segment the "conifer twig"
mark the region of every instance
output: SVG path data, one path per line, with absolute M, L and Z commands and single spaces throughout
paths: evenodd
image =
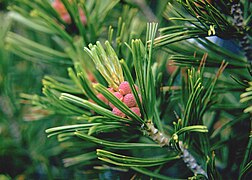
M 189 169 L 196 175 L 200 174 L 206 176 L 204 177 L 208 178 L 207 174 L 200 164 L 198 164 L 196 159 L 189 151 L 183 143 L 182 141 L 179 141 L 179 147 L 181 151 L 182 154 L 181 157 L 186 164 Z M 170 143 L 170 137 L 165 136 L 163 133 L 161 133 L 150 121 L 148 122 L 147 123 L 147 134 L 156 142 L 163 147 L 164 146 L 170 146 L 169 141 Z
M 249 40 L 249 36 L 244 27 L 244 23 L 243 12 L 241 8 L 241 6 L 239 2 L 234 2 L 231 6 L 231 12 L 230 12 L 233 18 L 233 22 L 234 24 L 240 32 L 240 35 L 238 39 L 240 43 L 240 45 L 243 50 L 248 61 L 252 62 L 252 50 L 251 45 Z
M 181 158 L 182 156 L 183 160 L 187 166 L 195 175 L 200 174 L 204 175 L 207 179 L 208 178 L 207 174 L 203 168 L 202 168 L 200 164 L 198 164 L 196 159 L 189 151 L 184 145 L 181 140 L 180 142 L 179 140 L 179 146 L 181 150 L 182 153 Z

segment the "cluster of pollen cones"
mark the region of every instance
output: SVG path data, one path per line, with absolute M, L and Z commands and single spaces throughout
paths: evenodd
M 131 110 L 132 111 L 140 117 L 141 117 L 141 115 L 139 107 L 138 107 L 134 96 L 131 90 L 129 83 L 126 80 L 119 85 L 118 91 L 116 91 L 112 88 L 108 88 L 109 91 L 117 98 L 129 107 Z M 101 94 L 97 94 L 97 97 L 104 102 L 109 105 L 112 109 L 113 114 L 114 114 L 121 117 L 126 117 L 126 115 L 122 112 L 110 102 Z M 141 97 L 139 94 L 139 98 L 141 102 Z M 135 86 L 138 91 L 138 88 L 135 84 Z

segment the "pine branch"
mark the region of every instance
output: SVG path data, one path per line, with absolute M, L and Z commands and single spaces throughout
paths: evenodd
M 20 55 L 24 58 L 29 59 L 29 57 L 31 57 L 35 59 L 35 61 L 39 62 L 39 61 L 55 63 L 56 64 L 71 65 L 71 62 L 68 56 L 63 52 L 61 52 L 37 43 L 21 36 L 13 33 L 9 32 L 5 40 L 6 42 L 6 47 L 12 52 L 16 54 Z
M 240 5 L 239 1 L 234 1 L 232 5 L 231 6 L 231 14 L 233 18 L 233 22 L 236 27 L 240 32 L 240 37 L 239 35 L 238 39 L 243 50 L 248 61 L 252 61 L 252 49 L 250 41 L 248 32 L 247 32 L 245 27 L 244 26 L 243 12 L 241 8 L 241 3 Z
M 226 0 L 212 2 L 205 0 L 181 0 L 176 3 L 167 5 L 164 16 L 169 22 L 159 21 L 170 25 L 159 29 L 160 35 L 156 39 L 157 23 L 148 23 L 145 41 L 140 40 L 143 29 L 146 25 L 135 8 L 136 4 L 121 6 L 128 1 L 121 3 L 117 0 L 91 1 L 65 0 L 60 1 L 65 12 L 65 16 L 49 1 L 34 0 L 34 2 L 25 0 L 17 0 L 17 4 L 12 5 L 10 16 L 15 23 L 19 22 L 35 35 L 18 33 L 24 33 L 14 26 L 13 32 L 9 32 L 5 40 L 10 51 L 26 59 L 36 61 L 75 66 L 68 68 L 69 79 L 55 76 L 45 76 L 43 80 L 43 96 L 22 94 L 22 101 L 26 103 L 32 103 L 37 107 L 46 109 L 47 115 L 59 114 L 63 117 L 69 117 L 69 121 L 64 125 L 51 128 L 46 130 L 48 137 L 57 136 L 62 147 L 73 155 L 62 160 L 66 166 L 80 165 L 83 169 L 95 167 L 92 171 L 100 170 L 125 172 L 136 179 L 143 179 L 147 177 L 162 179 L 175 179 L 166 175 L 170 173 L 169 167 L 175 164 L 171 170 L 178 177 L 184 177 L 191 171 L 194 175 L 193 179 L 219 179 L 217 169 L 236 175 L 239 166 L 239 179 L 245 178 L 251 168 L 250 154 L 251 139 L 249 138 L 246 151 L 241 164 L 240 156 L 234 156 L 242 147 L 242 141 L 247 138 L 247 133 L 239 131 L 244 123 L 247 128 L 251 112 L 251 85 L 249 73 L 245 72 L 251 58 L 250 35 L 251 28 L 250 1 L 244 1 L 244 8 L 236 0 L 232 5 L 231 15 L 223 12 L 227 9 Z M 240 52 L 232 52 L 208 40 L 211 35 L 226 39 L 235 39 L 241 42 L 241 46 L 247 57 L 243 56 Z M 169 59 L 171 64 L 180 66 L 175 72 L 166 73 L 166 63 Z M 232 74 L 233 79 L 221 75 L 227 66 L 226 75 Z M 179 169 L 183 161 L 188 168 Z M 236 102 L 241 92 L 245 90 L 240 97 L 240 103 Z M 225 178 L 234 178 L 229 175 L 221 175 Z M 221 64 L 218 72 L 213 69 Z M 108 40 L 103 44 L 105 38 L 108 33 Z M 0 81 L 6 83 L 3 75 Z M 114 166 L 106 167 L 106 162 Z M 0 103 L 2 108 L 6 104 Z M 107 28 L 108 23 L 112 25 Z M 238 149 L 233 150 L 232 146 Z
M 169 146 L 170 140 L 161 133 L 160 130 L 156 129 L 152 123 L 152 121 L 147 122 L 145 121 L 146 117 L 143 119 L 130 110 L 126 105 L 117 98 L 105 87 L 100 84 L 95 84 L 94 88 L 99 92 L 110 102 L 134 121 L 131 122 L 138 122 L 138 126 L 142 123 L 142 127 L 149 137 L 158 143 L 157 146 Z M 60 101 L 65 104 L 67 102 L 69 107 L 76 105 L 76 106 L 95 111 L 96 113 L 111 119 L 110 121 L 111 123 L 113 119 L 117 121 L 126 122 L 127 119 L 119 117 L 115 115 L 108 109 L 104 108 L 99 105 L 93 103 L 81 98 L 66 93 L 62 93 L 60 97 Z M 107 67 L 102 67 L 107 69 L 99 69 L 101 72 L 106 70 L 108 74 L 109 73 L 113 73 L 115 71 L 122 72 L 121 65 L 115 67 L 116 63 L 112 63 L 112 61 L 119 61 L 117 58 L 113 60 L 113 59 L 107 57 L 112 57 L 115 52 L 111 49 L 106 53 L 98 42 L 99 48 L 99 57 L 96 51 L 91 51 L 87 49 L 91 57 L 96 58 L 94 62 L 99 63 L 103 60 L 107 60 Z M 181 141 L 179 147 L 182 152 L 182 157 L 192 171 L 196 174 L 202 174 L 206 176 L 206 173 L 202 170 L 201 166 L 197 164 L 196 160 L 189 152 L 185 147 Z M 148 92 L 153 92 L 148 88 L 153 87 L 148 85 L 153 73 L 151 70 L 152 66 L 151 55 L 137 54 L 141 57 L 145 56 L 147 62 L 144 61 L 145 67 L 144 65 L 143 74 L 148 73 L 142 76 L 146 78 L 141 77 L 142 81 L 139 82 L 140 87 L 144 87 L 144 89 L 149 89 Z M 133 145 L 127 144 L 129 143 L 124 144 L 108 142 L 85 134 L 86 133 L 76 132 L 74 134 L 89 141 L 99 143 L 107 147 L 113 148 L 121 148 L 138 147 L 139 143 Z M 206 132 L 205 128 L 201 126 L 188 126 L 184 128 L 180 129 L 176 132 L 177 136 L 173 136 L 173 140 L 178 144 L 176 137 L 181 134 L 188 133 L 191 131 L 202 132 Z M 89 128 L 89 133 L 92 134 L 103 129 L 110 131 L 117 126 L 110 126 L 99 124 L 90 124 Z M 68 127 L 60 127 L 60 132 L 55 132 L 51 135 L 63 134 L 73 130 L 78 131 L 77 127 L 73 126 L 68 129 Z M 155 98 L 149 96 L 145 91 L 141 91 L 147 98 L 142 100 L 146 102 L 151 102 L 155 105 Z M 128 70 L 126 64 L 122 64 L 125 66 L 125 71 L 130 81 L 132 84 L 132 80 Z M 153 111 L 149 109 L 146 113 L 147 113 L 148 117 L 155 117 L 152 115 Z M 155 35 L 153 31 L 149 31 L 150 35 L 149 38 L 153 40 Z M 86 94 L 88 90 L 89 91 L 95 94 L 92 89 L 85 89 L 85 83 L 81 85 L 84 87 Z M 112 82 L 117 82 L 117 79 L 112 78 L 108 80 Z M 84 70 L 76 67 L 79 74 Z M 131 84 L 131 89 L 136 93 L 135 87 Z M 50 91 L 45 91 L 48 97 L 50 97 Z M 85 77 L 82 82 L 88 82 L 89 80 Z M 108 161 L 111 163 L 115 163 L 118 165 L 123 165 L 117 163 L 113 161 Z M 106 48 L 111 48 L 108 43 Z M 142 50 L 141 52 L 146 54 L 146 51 Z M 91 49 L 96 46 L 90 45 Z M 70 136 L 74 135 L 71 132 L 69 135 Z M 95 127 L 100 126 L 99 129 Z M 153 51 L 147 51 L 150 53 Z M 137 68 L 136 71 L 140 71 Z M 118 124 L 118 127 L 122 126 Z M 53 128 L 52 131 L 56 131 Z M 158 165 L 157 163 L 152 165 Z M 106 161 L 106 159 L 101 159 Z M 150 48 L 152 47 L 150 44 Z
M 185 134 L 185 132 L 194 131 L 193 128 L 196 128 L 195 131 L 200 132 L 206 132 L 208 131 L 204 128 L 203 130 L 201 126 L 197 127 L 189 127 L 189 126 L 184 129 L 185 130 L 180 129 L 181 132 L 176 132 L 172 137 L 172 141 L 174 141 L 179 144 L 178 148 L 179 148 L 182 154 L 181 156 L 188 167 L 195 175 L 199 175 L 200 174 L 205 176 L 206 177 L 207 177 L 207 173 L 202 169 L 201 165 L 198 164 L 196 159 L 195 158 L 188 150 L 185 146 L 182 141 L 178 141 L 178 136 L 183 130 Z M 147 123 L 147 128 L 148 126 L 147 133 L 150 137 L 152 139 L 156 142 L 161 146 L 170 146 L 171 141 L 169 137 L 167 137 L 161 133 L 158 129 L 155 128 L 153 124 L 149 123 Z
M 64 166 L 67 167 L 79 164 L 84 164 L 82 165 L 86 164 L 91 161 L 97 159 L 96 153 L 94 152 L 90 152 L 86 153 L 79 155 L 63 159 Z
M 106 53 L 105 51 L 101 45 L 100 42 L 97 42 L 97 46 L 95 45 L 91 45 L 90 43 L 89 48 L 91 49 L 85 48 L 83 49 L 87 52 L 94 62 L 96 66 L 96 67 L 106 80 L 109 84 L 109 86 L 116 90 L 118 89 L 119 84 L 121 84 L 124 80 L 122 73 L 121 65 L 120 64 L 117 56 L 115 52 L 112 48 L 108 41 L 104 44 L 106 44 Z
M 234 6 L 232 11 L 234 15 L 235 7 L 238 11 L 234 20 L 239 25 L 232 24 L 229 22 L 228 17 L 224 16 L 219 9 L 217 3 L 215 7 L 207 1 L 196 1 L 190 0 L 188 1 L 177 1 L 190 13 L 190 17 L 185 13 L 181 11 L 175 10 L 178 9 L 169 3 L 168 3 L 166 11 L 164 13 L 165 17 L 172 22 L 177 21 L 176 25 L 174 24 L 171 26 L 160 29 L 160 37 L 156 38 L 154 43 L 156 47 L 165 48 L 165 46 L 169 45 L 169 51 L 174 49 L 176 53 L 175 59 L 178 64 L 187 65 L 193 65 L 198 64 L 191 56 L 190 59 L 194 60 L 191 62 L 187 56 L 185 61 L 182 57 L 177 57 L 177 46 L 173 45 L 179 42 L 181 43 L 185 40 L 190 39 L 199 39 L 199 43 L 202 45 L 199 38 L 204 39 L 210 36 L 216 36 L 220 37 L 224 39 L 237 39 L 242 43 L 240 43 L 244 48 L 245 53 L 247 57 L 242 59 L 245 59 L 242 64 L 238 62 L 241 57 L 236 58 L 230 57 L 230 65 L 234 65 L 234 67 L 247 67 L 248 63 L 247 62 L 251 54 L 251 49 L 249 39 L 249 33 L 248 31 L 249 27 L 245 26 L 243 22 L 242 12 L 237 9 L 238 5 Z M 206 48 L 211 50 L 215 49 L 215 53 L 209 53 L 209 59 L 213 58 L 213 62 L 222 61 L 223 56 L 219 56 L 219 53 L 216 53 L 216 44 L 212 44 L 211 46 L 207 45 Z M 224 48 L 218 47 L 221 53 L 226 51 Z M 216 66 L 211 63 L 206 66 Z M 186 52 L 179 51 L 180 55 Z M 183 49 L 183 47 L 179 46 L 179 49 Z M 187 50 L 187 55 L 191 51 Z M 226 56 L 224 53 L 222 55 Z
M 161 164 L 167 163 L 169 161 L 176 160 L 180 158 L 178 155 L 176 156 L 161 157 L 151 158 L 141 158 L 131 157 L 123 155 L 117 154 L 103 150 L 99 149 L 97 149 L 97 152 L 98 158 L 104 161 L 121 166 L 128 167 L 144 167 L 157 166 Z

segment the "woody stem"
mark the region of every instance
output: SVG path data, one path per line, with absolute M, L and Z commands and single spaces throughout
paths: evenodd
M 236 2 L 231 5 L 231 14 L 233 18 L 233 22 L 234 24 L 240 32 L 240 36 L 238 38 L 240 45 L 240 46 L 243 50 L 248 61 L 252 62 L 252 48 L 249 40 L 249 36 L 246 30 L 245 29 L 244 25 L 243 12 L 241 8 L 241 6 L 239 2 Z
M 199 174 L 203 175 L 207 178 L 208 177 L 207 174 L 203 168 L 197 163 L 196 159 L 189 151 L 184 145 L 182 141 L 179 141 L 179 147 L 181 151 L 182 154 L 181 157 L 186 164 L 189 169 L 195 174 Z M 151 122 L 148 122 L 147 125 L 147 133 L 154 141 L 162 146 L 169 146 L 170 137 L 167 137 L 163 134 L 156 128 L 154 126 Z

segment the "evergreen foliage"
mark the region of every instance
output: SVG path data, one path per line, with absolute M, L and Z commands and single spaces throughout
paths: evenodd
M 83 173 L 79 175 L 81 179 L 143 179 L 147 178 L 160 179 L 249 179 L 251 175 L 251 123 L 252 103 L 251 31 L 251 1 L 238 1 L 226 0 L 216 1 L 198 0 L 158 1 L 153 8 L 145 2 L 155 3 L 151 1 L 88 0 L 84 1 L 72 0 L 36 1 L 16 0 L 9 7 L 8 17 L 28 30 L 26 34 L 14 28 L 8 31 L 5 40 L 5 48 L 19 57 L 37 64 L 43 63 L 52 65 L 57 71 L 45 76 L 42 81 L 42 94 L 21 93 L 22 102 L 30 103 L 30 108 L 36 108 L 46 113 L 40 122 L 46 126 L 47 142 L 55 143 L 55 136 L 59 142 L 59 150 L 48 152 L 48 158 L 54 153 L 61 157 L 65 153 L 63 160 L 64 166 Z M 132 94 L 133 108 L 116 96 L 115 92 L 122 94 L 122 99 L 127 94 Z M 125 81 L 129 84 L 129 92 L 123 94 L 120 88 Z M 58 122 L 47 123 L 52 117 L 57 117 Z M 52 171 L 49 177 L 50 180 L 55 178 Z M 226 48 L 225 43 L 234 47 Z M 39 38 L 40 34 L 47 39 Z M 148 22 L 150 19 L 157 22 Z M 38 34 L 35 38 L 32 34 Z

